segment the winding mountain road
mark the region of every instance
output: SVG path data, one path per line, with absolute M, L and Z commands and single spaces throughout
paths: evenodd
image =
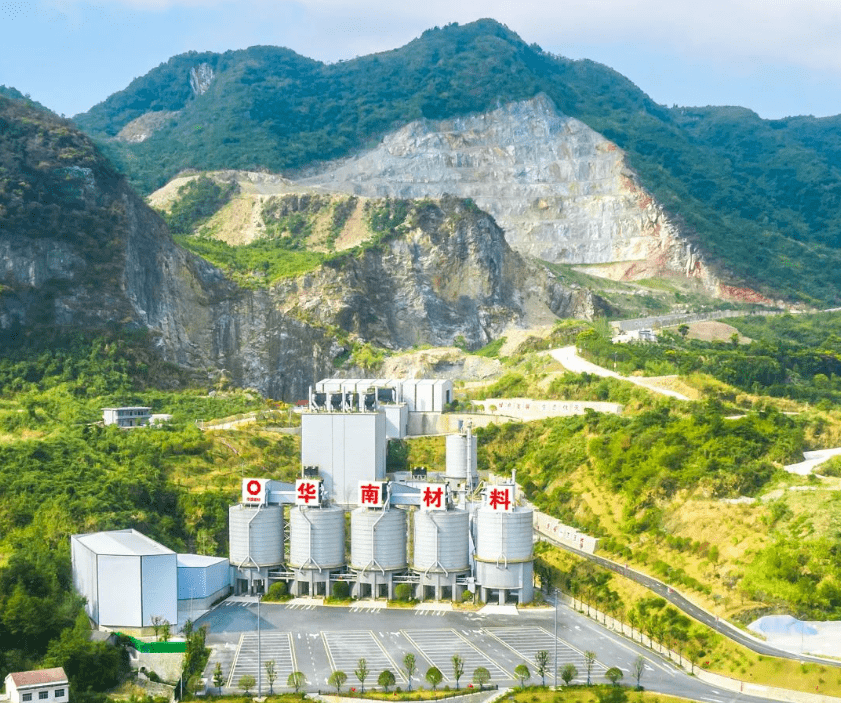
M 658 385 L 650 379 L 644 377 L 624 376 L 587 361 L 578 355 L 574 345 L 561 348 L 550 350 L 549 354 L 557 361 L 570 371 L 577 373 L 587 373 L 598 376 L 614 378 L 632 383 L 656 393 L 686 401 L 691 400 L 687 396 L 667 388 Z
M 611 560 L 579 550 L 556 540 L 536 528 L 540 538 L 549 543 L 593 562 L 605 568 L 628 578 L 644 586 L 654 593 L 670 602 L 688 615 L 734 641 L 759 654 L 769 656 L 800 661 L 807 661 L 841 668 L 841 661 L 801 654 L 795 654 L 772 646 L 744 632 L 725 620 L 719 618 L 693 603 L 666 583 Z

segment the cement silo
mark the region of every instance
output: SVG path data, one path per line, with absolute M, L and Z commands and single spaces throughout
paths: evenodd
M 533 510 L 517 506 L 509 510 L 499 510 L 487 505 L 478 509 L 475 514 L 476 526 L 476 581 L 480 585 L 482 601 L 487 601 L 492 591 L 498 591 L 499 602 L 504 603 L 509 592 L 515 593 L 520 603 L 529 603 L 533 596 Z
M 345 511 L 337 506 L 323 507 L 296 506 L 291 508 L 289 516 L 290 529 L 289 540 L 289 556 L 288 565 L 294 574 L 292 589 L 293 595 L 329 596 L 331 575 L 345 566 Z
M 283 533 L 284 527 L 283 508 L 279 505 L 261 505 L 257 507 L 248 505 L 237 504 L 229 507 L 229 558 L 232 565 L 237 570 L 235 588 L 237 594 L 264 592 L 269 569 L 275 569 L 283 563 Z
M 356 572 L 357 578 L 354 596 L 359 597 L 383 597 L 394 598 L 394 589 L 393 576 L 407 569 L 407 542 L 406 511 L 394 508 L 377 509 L 360 507 L 351 512 L 351 569 Z
M 452 484 L 468 484 L 470 488 L 475 487 L 478 482 L 477 457 L 477 438 L 469 431 L 465 433 L 446 435 L 446 479 Z
M 464 588 L 456 582 L 462 577 L 468 576 L 470 572 L 469 547 L 469 514 L 463 510 L 422 510 L 414 513 L 413 545 L 414 549 L 411 568 L 418 576 L 418 588 L 416 596 L 423 601 L 427 598 L 460 600 Z

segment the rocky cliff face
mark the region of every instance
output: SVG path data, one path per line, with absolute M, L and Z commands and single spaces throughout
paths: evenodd
M 593 302 L 588 293 L 562 287 L 542 269 L 527 265 L 508 245 L 492 218 L 469 203 L 452 199 L 415 206 L 415 222 L 361 253 L 352 252 L 313 273 L 265 289 L 242 290 L 209 263 L 175 246 L 159 216 L 141 201 L 84 136 L 56 118 L 0 98 L 0 130 L 10 137 L 0 142 L 0 166 L 15 178 L 0 177 L 0 327 L 7 335 L 35 325 L 98 326 L 111 324 L 151 330 L 163 358 L 190 368 L 225 371 L 237 383 L 278 398 L 299 399 L 314 380 L 333 373 L 332 361 L 342 350 L 329 326 L 336 325 L 356 336 L 395 348 L 419 344 L 449 344 L 460 335 L 473 347 L 486 343 L 509 325 L 528 324 L 561 315 L 593 315 Z
M 588 290 L 561 286 L 543 267 L 529 264 L 508 246 L 503 233 L 491 217 L 470 203 L 447 197 L 439 203 L 425 203 L 417 207 L 410 230 L 356 256 L 349 255 L 296 280 L 275 288 L 284 310 L 297 317 L 337 326 L 387 348 L 404 348 L 419 344 L 448 345 L 461 335 L 471 348 L 480 347 L 502 334 L 509 326 L 530 326 L 547 323 L 557 316 L 592 318 L 596 304 Z
M 307 185 L 372 197 L 435 198 L 448 194 L 471 198 L 498 221 L 512 247 L 523 254 L 557 263 L 614 265 L 598 271 L 612 277 L 639 278 L 663 271 L 700 278 L 711 288 L 716 282 L 700 257 L 624 163 L 624 154 L 612 143 L 576 119 L 559 114 L 548 97 L 539 96 L 531 100 L 510 104 L 489 113 L 438 122 L 416 121 L 386 137 L 378 147 L 304 181 Z

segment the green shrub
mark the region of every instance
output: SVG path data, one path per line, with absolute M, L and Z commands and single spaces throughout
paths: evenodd
M 350 595 L 350 584 L 344 581 L 337 581 L 332 584 L 331 589 L 331 597 L 338 599 L 347 599 Z
M 396 600 L 407 602 L 412 599 L 412 588 L 411 584 L 405 583 L 401 583 L 396 586 L 394 591 Z
M 270 601 L 279 601 L 284 600 L 289 596 L 287 583 L 280 581 L 271 585 L 265 595 L 263 600 Z

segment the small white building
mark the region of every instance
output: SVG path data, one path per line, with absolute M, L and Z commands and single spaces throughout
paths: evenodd
M 6 676 L 5 681 L 6 693 L 11 703 L 66 703 L 69 699 L 69 682 L 62 667 L 46 669 L 11 673 Z
M 149 425 L 151 420 L 151 408 L 139 406 L 135 407 L 103 408 L 103 423 L 106 425 L 117 425 L 123 428 L 129 428 Z

